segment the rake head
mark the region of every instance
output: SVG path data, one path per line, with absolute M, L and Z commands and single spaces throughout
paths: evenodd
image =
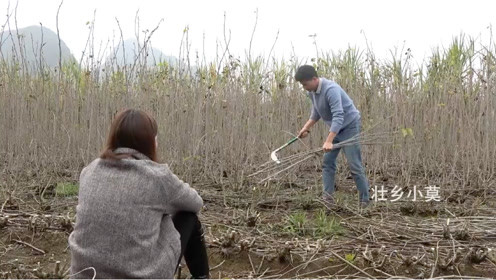
M 271 159 L 277 163 L 279 164 L 282 163 L 278 160 L 277 155 L 276 153 L 281 150 L 293 143 L 297 140 L 298 140 L 298 137 L 294 137 L 282 146 L 275 150 L 271 153 Z
M 278 159 L 276 153 L 278 150 L 276 150 L 272 152 L 271 155 L 271 159 L 277 163 L 279 164 L 281 163 Z

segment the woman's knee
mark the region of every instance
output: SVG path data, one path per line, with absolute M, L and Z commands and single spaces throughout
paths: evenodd
M 194 228 L 201 228 L 201 223 L 197 214 L 192 212 L 191 212 L 182 211 L 175 214 L 172 219 L 173 219 L 174 224 L 188 224 L 193 225 Z
M 197 215 L 196 213 L 184 211 L 180 211 L 180 212 L 175 213 L 173 217 L 175 219 L 197 219 Z

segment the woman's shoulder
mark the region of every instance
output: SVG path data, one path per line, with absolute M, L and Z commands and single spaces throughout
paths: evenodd
M 147 160 L 140 160 L 126 159 L 126 161 L 130 164 L 138 166 L 146 175 L 151 177 L 162 178 L 171 176 L 173 174 L 169 167 L 169 165 L 164 163 L 158 163 L 154 161 L 146 159 Z
M 145 167 L 150 170 L 150 172 L 156 173 L 156 175 L 162 175 L 167 174 L 171 172 L 168 165 L 164 163 L 158 163 L 151 160 L 138 160 L 139 164 Z
M 100 158 L 96 158 L 84 167 L 83 168 L 80 173 L 80 177 L 82 177 L 90 171 L 94 169 L 99 163 L 101 159 Z
M 80 177 L 94 173 L 102 174 L 106 173 L 123 172 L 133 171 L 139 173 L 144 177 L 151 178 L 162 178 L 171 176 L 172 172 L 167 164 L 158 163 L 151 160 L 145 159 L 125 159 L 115 160 L 96 158 L 86 166 L 82 169 Z

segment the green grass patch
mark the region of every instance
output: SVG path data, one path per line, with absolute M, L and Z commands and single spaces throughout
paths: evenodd
M 314 235 L 319 237 L 326 238 L 332 237 L 334 235 L 342 235 L 345 230 L 341 225 L 339 219 L 328 215 L 325 210 L 321 209 L 317 214 L 314 220 L 315 227 L 315 231 Z
M 356 255 L 352 253 L 347 253 L 345 256 L 345 260 L 346 260 L 351 263 L 353 264 L 355 261 Z
M 317 238 L 324 238 L 326 239 L 336 235 L 344 235 L 345 230 L 340 223 L 339 219 L 335 217 L 328 215 L 324 209 L 320 209 L 312 218 L 307 217 L 307 212 L 300 210 L 295 212 L 287 216 L 286 219 L 284 230 L 289 233 L 300 236 L 311 236 Z
M 63 183 L 57 183 L 56 188 L 56 195 L 59 196 L 63 196 L 65 197 L 70 196 L 74 196 L 78 195 L 79 187 L 77 184 L 69 182 L 65 182 Z
M 287 221 L 286 219 L 287 224 L 285 228 L 286 231 L 297 235 L 302 236 L 306 235 L 309 231 L 310 229 L 308 223 L 309 225 L 309 220 L 307 219 L 306 214 L 304 211 L 298 211 L 296 212 L 291 214 L 287 216 Z

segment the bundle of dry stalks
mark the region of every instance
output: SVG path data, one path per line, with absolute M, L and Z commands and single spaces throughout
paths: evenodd
M 261 165 L 251 174 L 247 176 L 249 178 L 262 175 L 260 174 L 269 174 L 264 178 L 257 183 L 262 183 L 269 180 L 281 179 L 278 176 L 284 175 L 284 173 L 294 168 L 308 160 L 316 156 L 320 156 L 323 152 L 322 148 L 316 148 L 290 155 L 279 159 L 279 163 L 272 160 L 266 162 Z M 360 132 L 360 133 L 346 140 L 333 144 L 333 149 L 340 149 L 348 146 L 357 145 L 393 145 L 395 141 L 395 136 L 398 135 L 398 131 L 393 131 L 388 133 L 384 132 L 371 132 L 371 130 L 379 124 L 379 123 L 364 131 Z

